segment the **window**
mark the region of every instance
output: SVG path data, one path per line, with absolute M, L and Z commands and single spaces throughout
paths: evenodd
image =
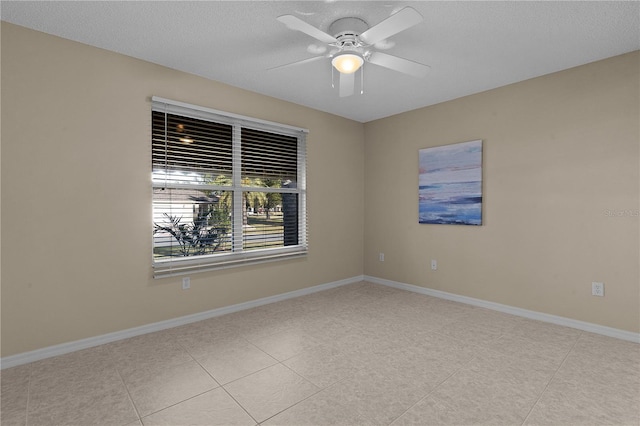
M 305 146 L 306 130 L 231 114 L 160 98 L 152 97 L 152 174 L 153 196 L 153 265 L 155 278 L 301 256 L 307 253 L 306 229 Z

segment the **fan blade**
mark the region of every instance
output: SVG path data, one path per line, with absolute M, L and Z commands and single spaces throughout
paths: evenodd
M 338 41 L 334 37 L 303 21 L 295 16 L 291 15 L 284 15 L 277 18 L 277 20 L 285 24 L 288 28 L 302 32 L 316 39 L 325 43 L 334 43 Z
M 368 59 L 370 63 L 419 78 L 424 77 L 431 68 L 427 65 L 423 64 L 391 55 L 379 52 L 373 52 Z
M 325 59 L 325 56 L 317 56 L 315 57 L 309 58 L 307 59 L 294 62 L 274 67 L 268 69 L 268 71 L 280 69 L 290 67 L 296 66 L 309 63 L 314 62 L 318 60 Z
M 327 50 L 327 45 L 311 44 L 307 47 L 307 52 L 318 55 L 324 54 Z
M 347 73 L 340 73 L 339 90 L 339 97 L 345 97 L 350 96 L 354 93 L 355 77 L 355 73 L 345 74 Z
M 410 7 L 406 7 L 392 15 L 378 24 L 370 28 L 359 36 L 360 40 L 369 45 L 371 45 L 409 28 L 421 22 L 423 19 L 422 15 L 414 9 Z

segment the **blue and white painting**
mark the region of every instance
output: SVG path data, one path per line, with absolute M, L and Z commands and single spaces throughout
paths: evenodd
M 456 144 L 423 149 L 419 150 L 419 223 L 428 224 L 482 225 L 482 139 Z

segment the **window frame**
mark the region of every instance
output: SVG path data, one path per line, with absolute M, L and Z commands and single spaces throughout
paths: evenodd
M 153 254 L 155 243 L 152 234 L 152 265 L 154 278 L 160 278 L 282 260 L 304 256 L 308 253 L 307 232 L 306 195 L 306 141 L 307 129 L 244 116 L 154 96 L 151 99 L 151 111 L 183 116 L 232 126 L 232 186 L 225 186 L 202 184 L 172 183 L 155 181 L 152 177 L 151 187 L 152 192 L 158 188 L 232 191 L 233 195 L 231 232 L 232 238 L 232 251 L 218 253 L 171 258 L 157 259 Z M 241 133 L 243 128 L 295 137 L 297 141 L 297 180 L 295 188 L 279 188 L 242 186 Z M 288 193 L 297 194 L 298 234 L 298 244 L 280 247 L 243 250 L 242 202 L 243 192 Z M 153 222 L 153 203 L 154 197 L 152 194 L 152 224 Z M 153 165 L 150 171 L 153 177 Z

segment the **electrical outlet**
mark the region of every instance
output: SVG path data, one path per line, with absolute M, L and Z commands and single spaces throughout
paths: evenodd
M 433 270 L 437 270 L 437 260 L 433 259 L 431 261 L 431 269 Z
M 185 290 L 190 289 L 190 277 L 186 277 L 182 278 L 182 289 Z
M 592 295 L 594 296 L 603 297 L 604 295 L 604 283 L 600 282 L 592 282 Z
M 380 262 L 384 262 L 384 253 L 379 253 L 379 260 Z

